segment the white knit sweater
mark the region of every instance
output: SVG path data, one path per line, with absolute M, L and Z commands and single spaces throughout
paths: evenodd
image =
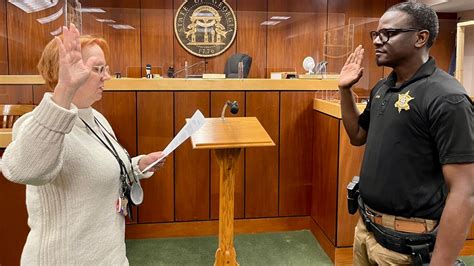
M 34 111 L 21 117 L 15 124 L 13 130 L 13 141 L 4 152 L 2 171 L 4 176 L 10 181 L 26 185 L 26 203 L 29 217 L 28 222 L 30 230 L 21 258 L 21 265 L 128 265 L 124 241 L 125 225 L 124 216 L 115 211 L 115 203 L 119 195 L 120 179 L 120 168 L 115 158 L 86 127 L 79 117 L 85 120 L 96 132 L 100 132 L 94 121 L 94 116 L 112 133 L 112 129 L 106 119 L 98 112 L 91 108 L 77 110 L 73 105 L 71 111 L 60 107 L 53 102 L 50 94 L 45 94 L 44 98 Z M 122 148 L 109 137 L 129 170 L 130 164 Z M 139 174 L 137 164 L 140 157 L 135 157 L 132 161 L 135 172 Z

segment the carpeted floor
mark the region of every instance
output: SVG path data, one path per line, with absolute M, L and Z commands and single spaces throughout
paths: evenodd
M 237 260 L 240 265 L 296 265 L 300 266 L 305 265 L 333 265 L 329 258 L 324 252 L 310 231 L 305 230 L 301 231 L 297 231 L 277 233 L 253 234 L 235 235 L 235 246 L 237 254 Z M 217 237 L 194 237 L 192 238 L 169 238 L 134 240 L 127 240 L 127 256 L 131 265 L 213 265 L 214 261 L 214 256 L 218 243 Z M 474 256 L 460 258 L 468 265 L 474 266 Z

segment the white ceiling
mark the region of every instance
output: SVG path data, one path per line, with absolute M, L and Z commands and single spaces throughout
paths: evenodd
M 471 10 L 474 10 L 474 0 L 422 0 L 419 2 L 422 2 L 434 9 L 437 12 L 453 12 L 453 13 Z

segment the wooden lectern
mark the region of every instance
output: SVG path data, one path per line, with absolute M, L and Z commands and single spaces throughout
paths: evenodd
M 191 137 L 193 148 L 198 149 L 214 149 L 220 169 L 220 187 L 219 210 L 219 246 L 215 255 L 215 265 L 219 266 L 224 265 L 238 265 L 236 258 L 236 252 L 233 244 L 234 224 L 234 167 L 242 148 L 249 147 L 274 146 L 274 143 L 268 134 L 259 122 L 256 117 L 235 117 L 233 118 L 207 118 L 205 124 L 196 132 Z

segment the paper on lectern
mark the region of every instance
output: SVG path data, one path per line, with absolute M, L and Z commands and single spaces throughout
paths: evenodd
M 178 147 L 187 139 L 204 125 L 206 120 L 202 113 L 198 109 L 179 132 L 167 146 L 163 151 L 164 156 L 157 160 L 152 163 L 141 172 L 144 173 L 161 161 L 162 159 L 166 157 Z

